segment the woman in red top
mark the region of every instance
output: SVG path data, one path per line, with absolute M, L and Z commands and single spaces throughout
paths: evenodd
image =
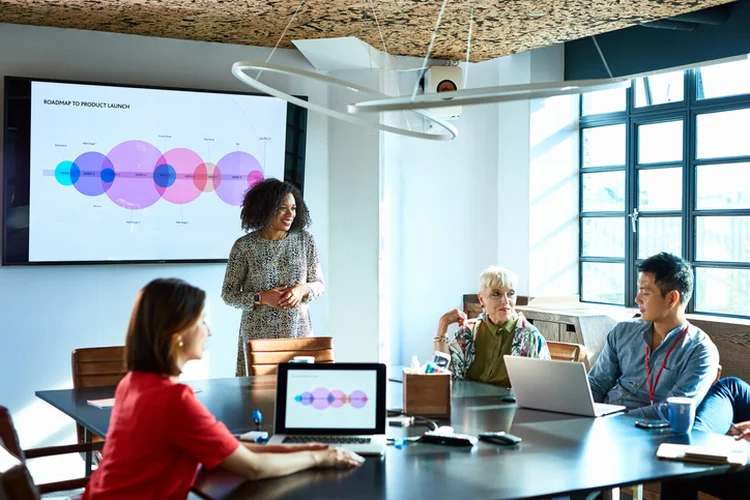
M 178 279 L 157 279 L 148 284 L 139 294 L 131 318 L 126 340 L 126 364 L 129 371 L 118 385 L 101 463 L 92 476 L 83 495 L 83 499 L 185 499 L 194 481 L 199 463 L 210 469 L 220 465 L 252 480 L 286 475 L 314 467 L 357 467 L 364 461 L 361 457 L 348 451 L 319 444 L 293 447 L 257 445 L 241 443 L 197 400 L 190 386 L 178 383 L 177 379 L 185 362 L 201 358 L 205 341 L 210 334 L 204 319 L 205 292 Z

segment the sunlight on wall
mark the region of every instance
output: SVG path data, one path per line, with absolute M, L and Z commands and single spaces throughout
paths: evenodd
M 578 290 L 577 266 L 578 260 L 578 132 L 577 124 L 578 112 L 578 96 L 560 96 L 531 101 L 530 136 L 530 218 L 529 228 L 530 248 L 530 273 L 529 294 L 533 297 L 575 295 Z
M 71 443 L 76 440 L 61 441 L 61 434 L 75 436 L 75 430 L 72 419 L 39 398 L 32 403 L 19 411 L 14 412 L 12 416 L 16 430 L 21 441 L 21 445 L 23 449 L 45 446 L 52 444 Z M 70 389 L 73 385 L 71 379 L 67 379 L 55 386 L 44 389 L 46 390 Z

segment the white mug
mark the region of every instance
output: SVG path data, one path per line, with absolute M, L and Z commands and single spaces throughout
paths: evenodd
M 296 363 L 301 363 L 314 364 L 315 360 L 315 356 L 296 356 L 289 362 Z

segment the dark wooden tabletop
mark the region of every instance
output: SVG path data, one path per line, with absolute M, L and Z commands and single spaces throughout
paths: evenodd
M 361 468 L 353 471 L 314 470 L 279 479 L 249 482 L 222 470 L 201 471 L 195 487 L 208 498 L 310 499 L 315 498 L 399 499 L 403 498 L 490 499 L 534 498 L 584 492 L 689 475 L 726 473 L 728 466 L 712 466 L 660 460 L 654 455 L 661 442 L 728 445 L 749 448 L 746 442 L 737 443 L 727 436 L 694 432 L 689 435 L 675 435 L 667 430 L 642 430 L 634 426 L 634 419 L 626 415 L 592 418 L 521 409 L 499 400 L 507 391 L 487 385 L 471 382 L 455 382 L 453 386 L 452 418 L 437 422 L 453 426 L 457 432 L 473 434 L 483 431 L 506 431 L 523 438 L 519 447 L 503 447 L 482 442 L 469 450 L 438 445 L 414 443 L 399 449 L 389 446 L 384 458 L 369 458 Z M 264 416 L 263 429 L 272 433 L 275 377 L 200 380 L 188 383 L 197 391 L 197 398 L 235 434 L 253 429 L 252 411 L 259 408 Z M 106 435 L 111 410 L 91 407 L 86 400 L 113 396 L 114 387 L 73 390 L 37 391 L 38 396 L 99 435 Z M 401 407 L 401 383 L 388 382 L 388 408 Z M 417 435 L 426 429 L 418 427 L 402 428 L 388 427 L 388 436 Z

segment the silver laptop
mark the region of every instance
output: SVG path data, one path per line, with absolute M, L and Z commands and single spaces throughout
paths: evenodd
M 349 449 L 363 455 L 383 455 L 386 447 L 386 366 L 382 364 L 349 363 L 313 364 L 285 363 L 279 365 L 277 375 L 277 387 L 274 423 L 274 434 L 267 444 L 297 444 L 311 442 L 320 442 Z
M 518 407 L 595 417 L 625 411 L 625 406 L 604 404 L 594 402 L 584 364 L 579 362 L 549 360 L 505 355 L 504 359 Z

